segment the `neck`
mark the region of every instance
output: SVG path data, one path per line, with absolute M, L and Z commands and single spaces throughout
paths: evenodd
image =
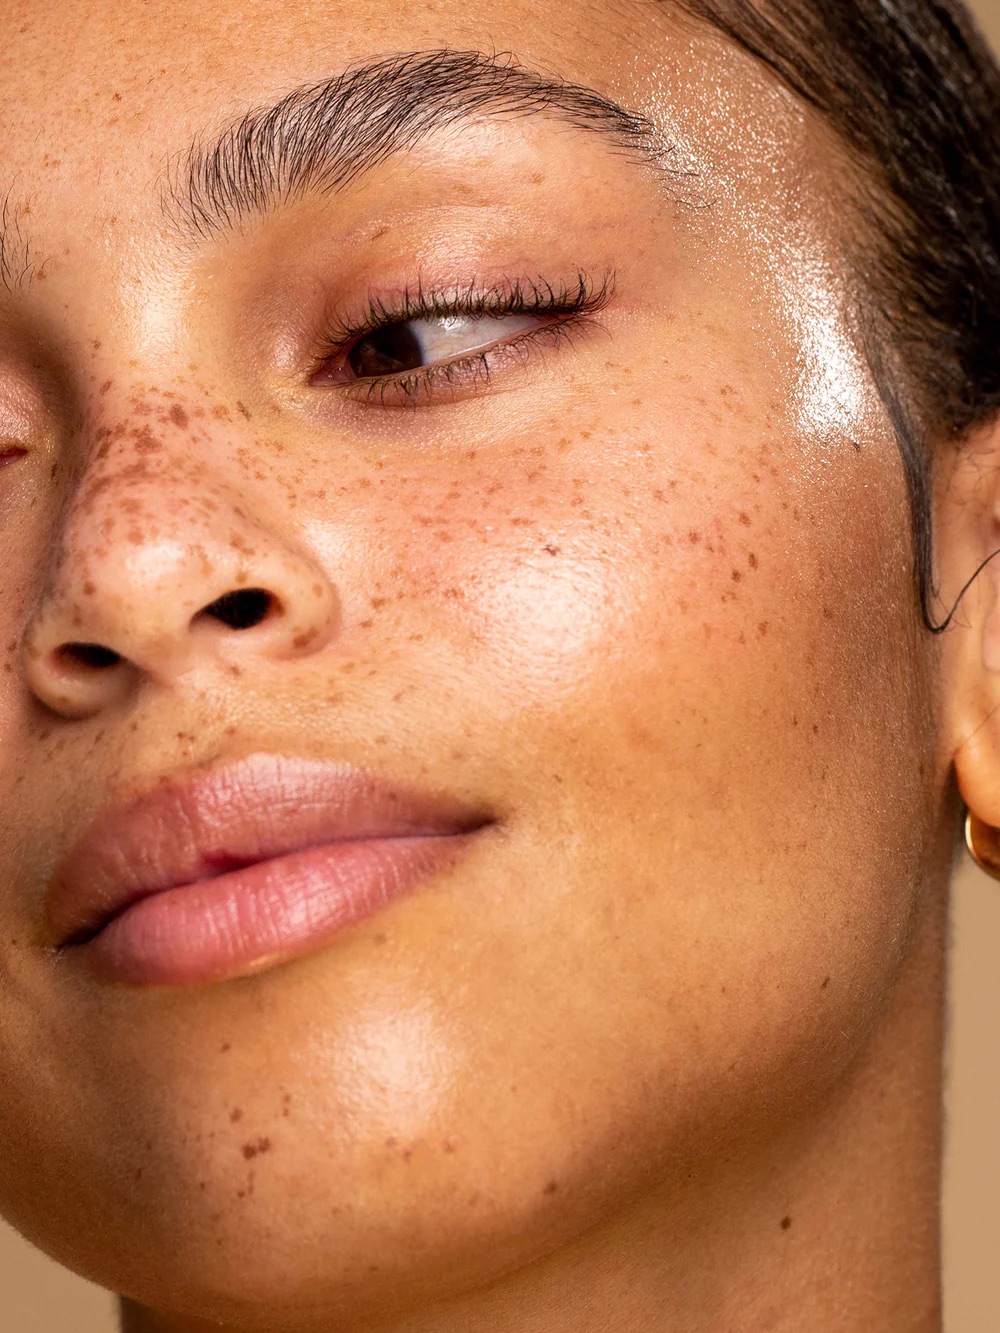
M 828 1099 L 739 1161 L 714 1162 L 681 1190 L 651 1194 L 577 1242 L 481 1291 L 449 1303 L 386 1321 L 311 1324 L 306 1333 L 457 1333 L 483 1327 L 502 1333 L 649 1333 L 801 1333 L 856 1333 L 876 1327 L 883 1333 L 941 1333 L 939 1218 L 944 967 L 947 902 L 943 890 L 933 910 L 926 912 L 891 999 L 866 1048 Z M 166 1317 L 125 1301 L 122 1333 L 238 1333 L 215 1324 Z

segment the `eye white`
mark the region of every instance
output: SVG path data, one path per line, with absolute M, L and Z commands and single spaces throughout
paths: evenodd
M 410 321 L 407 326 L 420 348 L 423 361 L 428 364 L 458 358 L 539 326 L 539 317 L 528 315 L 513 315 L 494 317 L 482 317 L 458 315 L 450 315 Z

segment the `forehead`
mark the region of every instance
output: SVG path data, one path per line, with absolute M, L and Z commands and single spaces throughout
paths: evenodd
M 560 0 L 559 6 L 541 6 L 518 0 L 431 0 L 424 4 L 390 7 L 361 0 L 246 1 L 221 8 L 193 0 L 76 1 L 56 8 L 24 0 L 5 6 L 5 40 L 0 56 L 0 111 L 4 128 L 0 157 L 0 193 L 14 200 L 57 200 L 63 216 L 93 204 L 96 195 L 114 199 L 121 216 L 191 144 L 206 141 L 248 110 L 271 104 L 295 88 L 318 83 L 354 66 L 404 52 L 448 49 L 508 54 L 528 68 L 584 85 L 656 119 L 673 154 L 703 151 L 702 170 L 714 154 L 745 140 L 741 152 L 758 158 L 762 136 L 791 147 L 788 130 L 797 113 L 749 63 L 689 20 L 679 24 L 672 6 L 659 0 L 620 0 L 613 4 Z
M 54 147 L 94 136 L 117 148 L 117 158 L 138 147 L 140 134 L 155 153 L 259 102 L 362 62 L 400 51 L 445 48 L 513 52 L 526 63 L 612 87 L 637 48 L 640 8 L 627 19 L 597 12 L 598 6 L 578 0 L 564 0 L 547 20 L 529 4 L 474 0 L 472 4 L 440 2 L 392 7 L 365 2 L 294 0 L 277 6 L 269 0 L 246 0 L 220 9 L 197 0 L 127 0 L 110 6 L 99 0 L 78 0 L 57 8 L 18 0 L 5 8 L 5 39 L 0 57 L 0 86 L 7 145 L 37 143 L 43 153 L 23 155 L 52 164 Z

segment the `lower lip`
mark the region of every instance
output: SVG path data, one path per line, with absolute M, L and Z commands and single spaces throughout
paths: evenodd
M 442 836 L 408 837 L 336 843 L 305 850 L 143 898 L 127 908 L 90 941 L 78 946 L 104 979 L 138 985 L 177 985 L 206 983 L 248 975 L 323 947 L 343 930 L 367 918 L 453 863 L 468 845 L 471 833 Z

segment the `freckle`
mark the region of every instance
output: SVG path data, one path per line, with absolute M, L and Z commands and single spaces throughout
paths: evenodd
M 138 453 L 143 454 L 156 453 L 162 451 L 163 445 L 161 441 L 157 440 L 148 426 L 129 432 L 136 442 L 135 447 Z
M 820 989 L 824 990 L 828 988 L 831 978 L 830 976 L 827 976 L 822 983 Z
M 740 512 L 738 519 L 740 524 L 744 526 L 751 526 L 751 521 L 750 516 L 744 512 Z
M 84 595 L 89 597 L 94 595 L 96 592 L 96 586 L 89 580 L 83 583 L 82 590 Z
M 701 540 L 701 533 L 693 530 L 688 533 L 688 540 L 690 544 L 695 545 L 699 544 Z
M 738 570 L 733 569 L 732 574 L 732 581 L 737 583 L 741 582 L 743 577 L 742 573 Z
M 270 1138 L 258 1138 L 257 1140 L 243 1145 L 242 1152 L 245 1159 L 250 1160 L 260 1154 L 265 1153 L 271 1150 L 272 1144 Z
M 242 1110 L 239 1108 L 234 1108 L 230 1115 L 230 1120 L 232 1123 L 236 1123 L 240 1121 L 242 1117 Z
M 550 544 L 543 547 L 544 552 L 549 555 L 554 557 L 560 555 L 560 547 Z
M 558 1182 L 554 1180 L 547 1184 L 544 1190 L 544 1194 L 550 1196 L 558 1192 Z
M 392 1148 L 397 1147 L 398 1140 L 394 1137 L 388 1137 L 385 1142 L 387 1147 Z
M 143 1175 L 143 1168 L 139 1167 L 135 1172 L 134 1179 L 137 1181 L 141 1180 Z
M 445 1140 L 443 1144 L 444 1152 L 448 1154 L 455 1154 L 455 1144 L 449 1140 Z
M 763 621 L 758 624 L 758 632 L 761 637 L 765 637 L 769 631 L 769 625 L 767 621 Z
M 412 1159 L 413 1153 L 411 1149 L 405 1149 L 402 1155 L 404 1160 L 408 1161 Z
M 236 401 L 236 410 L 247 420 L 251 420 L 251 413 L 241 401 Z
M 169 417 L 173 424 L 180 429 L 185 429 L 189 423 L 188 415 L 180 404 L 175 402 L 170 408 Z
M 791 1217 L 784 1217 L 781 1222 L 781 1229 L 786 1231 L 791 1228 L 792 1222 Z
M 755 553 L 751 553 L 749 556 L 748 561 L 749 564 L 752 569 L 758 569 L 758 559 Z

